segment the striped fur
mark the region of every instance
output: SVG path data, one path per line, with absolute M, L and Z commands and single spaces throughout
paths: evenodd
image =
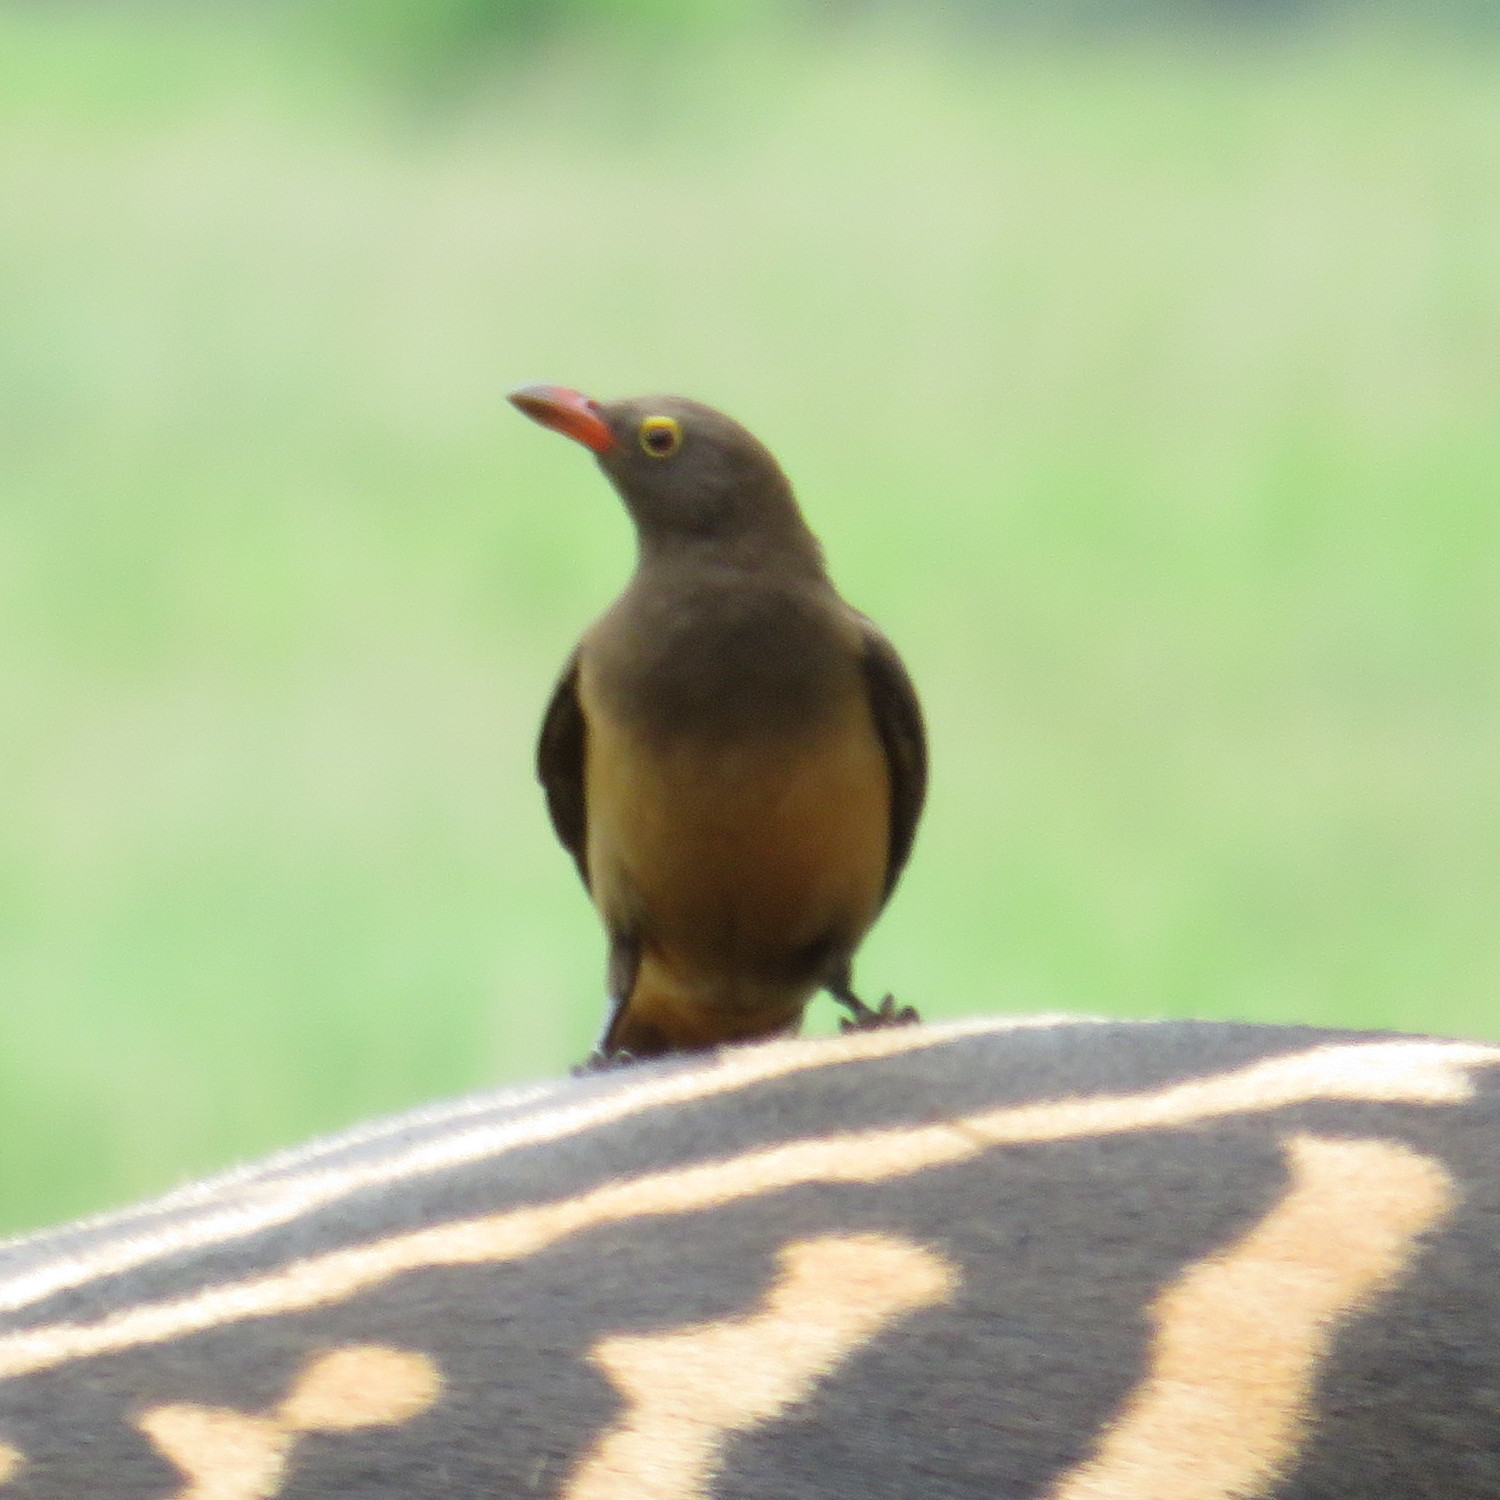
M 1202 1023 L 1038 1021 L 917 1028 L 748 1047 L 429 1108 L 268 1159 L 130 1210 L 0 1245 L 0 1500 L 265 1500 L 550 1497 L 554 1500 L 981 1500 L 1500 1499 L 1500 1049 L 1475 1043 Z

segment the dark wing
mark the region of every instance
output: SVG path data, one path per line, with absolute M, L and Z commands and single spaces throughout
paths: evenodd
M 567 664 L 544 714 L 537 749 L 537 773 L 544 790 L 550 815 L 557 836 L 574 859 L 586 887 L 589 883 L 586 848 L 587 828 L 584 773 L 586 726 L 577 691 L 578 661 L 576 653 Z
M 876 727 L 885 751 L 891 776 L 891 829 L 884 895 L 888 898 L 909 856 L 926 795 L 927 753 L 923 719 L 915 688 L 896 650 L 872 622 L 860 615 L 859 621 L 864 643 L 863 667 Z

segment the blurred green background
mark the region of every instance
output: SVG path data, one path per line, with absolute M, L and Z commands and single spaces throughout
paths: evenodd
M 926 698 L 935 767 L 929 812 L 903 888 L 861 956 L 862 981 L 941 1016 L 1040 1009 L 1343 1023 L 1500 1037 L 1500 59 L 1483 3 L 1420 23 L 1398 11 L 1126 4 L 801 9 L 746 0 L 494 0 L 136 5 L 0 6 L 0 1227 L 19 1228 L 128 1198 L 220 1163 L 416 1100 L 559 1071 L 586 1051 L 602 1010 L 602 940 L 531 777 L 531 740 L 556 667 L 631 564 L 626 519 L 586 455 L 516 417 L 503 392 L 545 378 L 607 397 L 668 388 L 723 405 L 782 455 L 844 591 L 898 641 Z

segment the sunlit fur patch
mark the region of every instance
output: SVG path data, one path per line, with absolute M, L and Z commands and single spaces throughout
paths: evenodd
M 96 1355 L 154 1343 L 254 1318 L 288 1314 L 330 1305 L 416 1269 L 515 1261 L 600 1226 L 653 1216 L 691 1214 L 811 1183 L 873 1184 L 970 1159 L 995 1148 L 1175 1127 L 1321 1100 L 1424 1104 L 1457 1104 L 1474 1096 L 1467 1070 L 1500 1061 L 1497 1049 L 1463 1042 L 1395 1041 L 1322 1046 L 1140 1094 L 1078 1098 L 990 1110 L 917 1126 L 868 1130 L 795 1141 L 719 1160 L 613 1181 L 571 1198 L 432 1226 L 309 1257 L 280 1270 L 208 1288 L 180 1299 L 138 1304 L 91 1323 L 40 1327 L 0 1338 L 0 1379 Z
M 188 1479 L 172 1500 L 267 1500 L 280 1492 L 296 1438 L 303 1433 L 348 1431 L 366 1427 L 398 1425 L 428 1409 L 437 1400 L 442 1381 L 434 1364 L 425 1354 L 375 1345 L 354 1345 L 320 1355 L 300 1374 L 289 1393 L 268 1415 L 183 1403 L 155 1406 L 139 1414 L 136 1424 Z
M 650 1336 L 605 1338 L 590 1355 L 628 1402 L 618 1422 L 600 1438 L 563 1487 L 560 1500 L 691 1500 L 705 1495 L 727 1439 L 776 1418 L 898 1318 L 948 1298 L 959 1283 L 958 1269 L 945 1259 L 909 1241 L 882 1235 L 821 1238 L 790 1245 L 780 1253 L 781 1272 L 762 1304 L 746 1316 Z
M 156 1407 L 142 1414 L 137 1425 L 188 1480 L 171 1500 L 260 1500 L 277 1494 L 283 1482 L 287 1457 L 295 1434 L 272 1419 L 225 1409 L 179 1404 Z
M 0 1282 L 0 1312 L 16 1311 L 49 1296 L 192 1250 L 231 1243 L 285 1223 L 353 1194 L 574 1137 L 647 1112 L 719 1097 L 798 1073 L 919 1052 L 967 1037 L 1072 1024 L 1098 1024 L 1090 1018 L 1034 1016 L 958 1022 L 945 1025 L 868 1031 L 837 1038 L 790 1040 L 728 1050 L 693 1069 L 648 1076 L 595 1097 L 515 1118 L 450 1131 L 407 1148 L 395 1143 L 389 1154 L 335 1168 L 317 1169 L 317 1147 L 264 1163 L 307 1161 L 314 1168 L 247 1185 L 226 1199 L 226 1190 L 238 1186 L 236 1173 L 175 1193 L 131 1217 L 193 1205 L 209 1193 L 200 1215 L 151 1228 L 126 1230 L 118 1239 L 55 1259 Z M 378 1125 L 336 1137 L 325 1144 L 328 1152 L 381 1134 Z M 423 1116 L 445 1117 L 441 1111 L 423 1111 Z
M 1189 1267 L 1158 1297 L 1150 1312 L 1155 1328 L 1149 1373 L 1104 1434 L 1094 1455 L 1050 1490 L 1047 1500 L 1240 1500 L 1259 1495 L 1291 1464 L 1311 1418 L 1309 1402 L 1315 1375 L 1340 1323 L 1410 1267 L 1423 1235 L 1452 1208 L 1457 1188 L 1442 1164 L 1399 1143 L 1297 1136 L 1288 1143 L 1291 1183 L 1283 1198 L 1239 1242 Z
M 23 1456 L 18 1450 L 0 1441 L 0 1485 L 3 1485 L 19 1471 L 23 1462 Z

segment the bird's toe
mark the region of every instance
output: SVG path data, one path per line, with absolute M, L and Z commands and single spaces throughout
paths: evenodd
M 872 1008 L 855 997 L 841 998 L 847 1006 L 852 998 L 851 1015 L 840 1020 L 840 1033 L 883 1029 L 920 1023 L 920 1015 L 914 1007 L 907 1005 L 899 1005 L 892 994 L 887 994 L 876 1007 Z

